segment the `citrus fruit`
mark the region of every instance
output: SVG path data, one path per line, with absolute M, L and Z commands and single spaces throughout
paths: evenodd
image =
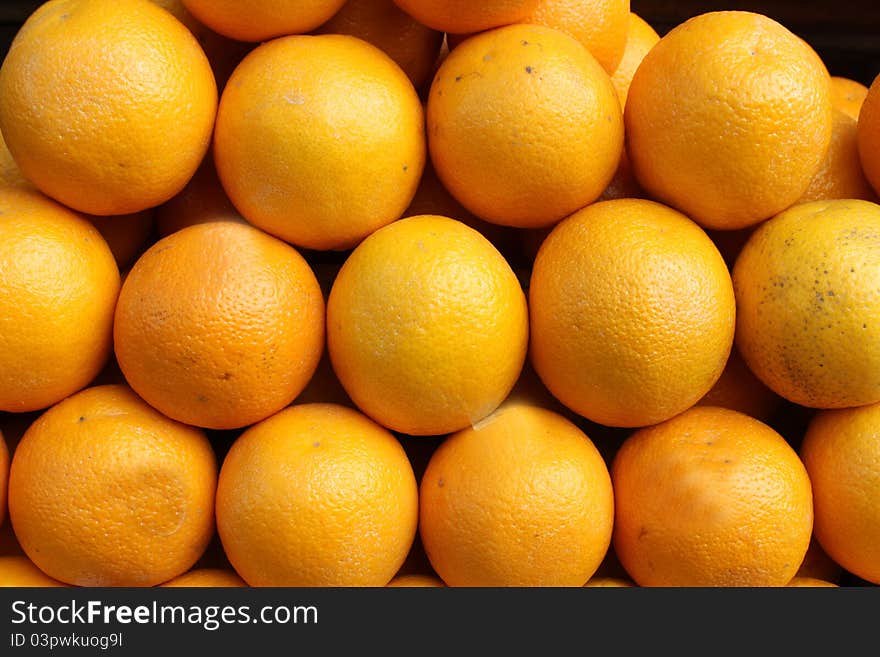
M 213 588 L 236 587 L 247 587 L 246 583 L 233 570 L 220 568 L 195 568 L 161 585 L 163 587 L 198 587 Z
M 503 401 L 517 380 L 525 360 L 528 338 L 528 313 L 525 295 L 514 272 L 500 253 L 480 233 L 462 223 L 446 217 L 424 215 L 402 219 L 373 233 L 350 254 L 335 280 L 327 304 L 327 344 L 333 368 L 352 400 L 362 411 L 387 428 L 407 434 L 430 435 L 449 433 L 481 421 Z
M 799 576 L 818 579 L 837 583 L 840 579 L 842 574 L 842 570 L 841 566 L 832 560 L 824 550 L 816 539 L 815 532 L 815 518 L 814 520 L 814 533 L 811 539 L 807 552 L 801 565 L 796 575 Z M 814 506 L 815 504 L 815 491 L 814 493 Z
M 311 31 L 329 19 L 345 4 L 345 0 L 252 0 L 244 4 L 238 0 L 182 0 L 183 4 L 195 18 L 217 33 L 239 41 L 259 42 L 286 35 L 299 34 Z
M 307 262 L 293 247 L 247 224 L 227 221 L 205 223 L 185 228 L 156 242 L 133 266 L 120 291 L 114 322 L 115 351 L 119 366 L 132 388 L 154 407 L 175 420 L 211 429 L 240 428 L 263 419 L 291 403 L 307 384 L 318 364 L 324 345 L 324 302 L 318 282 Z
M 45 574 L 26 557 L 22 556 L 0 556 L 0 587 L 35 587 L 39 588 L 46 587 L 63 587 L 66 585 L 54 579 Z
M 84 218 L 37 192 L 3 186 L 0 190 L 0 327 L 0 410 L 20 412 L 42 409 L 85 387 L 102 368 L 111 352 L 112 319 L 120 282 L 119 272 L 112 253 L 97 229 Z
M 623 578 L 599 577 L 593 577 L 583 586 L 588 587 L 603 587 L 601 588 L 610 587 L 635 587 L 636 585 L 631 580 Z
M 735 303 L 730 277 L 723 259 L 705 232 L 685 215 L 654 201 L 623 199 L 595 203 L 559 223 L 541 245 L 533 267 L 529 289 L 531 339 L 530 360 L 549 391 L 574 412 L 606 426 L 633 427 L 654 424 L 686 410 L 708 392 L 720 376 L 727 361 L 734 337 Z
M 759 223 L 790 206 L 804 193 L 826 154 L 831 139 L 832 117 L 829 75 L 820 58 L 805 42 L 768 16 L 744 11 L 715 11 L 692 17 L 666 33 L 644 58 L 632 80 L 625 108 L 627 147 L 637 179 L 654 199 L 678 208 L 706 228 L 736 229 Z
M 825 157 L 807 189 L 796 203 L 801 203 L 818 200 L 843 199 L 858 199 L 876 201 L 877 195 L 863 174 L 858 148 L 858 120 L 834 101 L 834 116 L 831 142 Z
M 437 577 L 432 575 L 421 575 L 412 574 L 408 575 L 400 575 L 393 578 L 387 585 L 389 587 L 446 587 L 445 583 Z
M 45 573 L 63 582 L 80 586 L 155 586 L 185 572 L 199 559 L 214 531 L 213 503 L 217 472 L 214 451 L 202 431 L 173 421 L 154 410 L 124 385 L 92 386 L 71 396 L 46 411 L 29 428 L 14 452 L 9 479 L 9 516 L 25 554 Z
M 244 221 L 226 194 L 218 177 L 213 158 L 213 152 L 210 150 L 196 172 L 182 191 L 166 202 L 155 209 L 156 226 L 159 237 L 164 237 L 191 225 L 225 220 Z
M 540 0 L 483 0 L 479 3 L 468 0 L 394 0 L 396 4 L 418 21 L 438 31 L 463 34 L 498 27 L 522 20 L 538 5 Z
M 847 571 L 875 584 L 880 584 L 880 507 L 877 502 L 880 491 L 880 403 L 861 407 L 820 411 L 812 419 L 800 447 L 800 453 L 812 481 L 815 510 L 815 536 L 822 548 L 832 560 Z
M 607 551 L 611 538 L 614 502 L 611 481 L 604 460 L 588 436 L 562 416 L 538 407 L 514 402 L 505 405 L 479 425 L 457 432 L 446 439 L 432 456 L 420 484 L 420 535 L 434 571 L 450 586 L 582 586 L 593 576 Z
M 392 58 L 403 70 L 417 90 L 427 81 L 433 72 L 444 38 L 444 33 L 417 21 L 395 4 L 393 0 L 348 0 L 341 9 L 328 21 L 314 32 L 321 34 L 346 34 L 363 39 L 379 48 Z
M 860 160 L 865 176 L 875 191 L 880 195 L 880 75 L 878 75 L 873 82 L 863 103 L 859 114 L 857 135 Z
M 625 107 L 628 91 L 635 72 L 647 54 L 659 40 L 660 36 L 652 26 L 634 12 L 630 12 L 628 17 L 626 42 L 622 57 L 616 68 L 612 70 L 611 78 L 619 97 L 621 106 Z
M 850 115 L 853 119 L 858 120 L 860 111 L 868 92 L 868 87 L 857 81 L 847 78 L 839 76 L 831 76 L 831 90 L 832 104 L 839 109 L 844 111 Z
M 231 39 L 215 32 L 196 19 L 185 6 L 183 0 L 150 0 L 155 4 L 167 10 L 190 30 L 196 38 L 204 51 L 213 71 L 219 89 L 223 88 L 235 67 L 252 48 L 253 44 Z
M 791 587 L 808 587 L 812 588 L 821 587 L 838 587 L 838 584 L 816 578 L 797 576 L 790 581 L 786 586 Z
M 166 11 L 145 0 L 49 0 L 32 13 L 19 30 L 0 68 L 0 129 L 13 156 L 27 179 L 49 196 L 74 209 L 92 214 L 114 215 L 138 212 L 162 203 L 180 191 L 193 174 L 209 146 L 217 105 L 217 86 L 207 58 L 192 33 Z
M 710 390 L 696 403 L 700 405 L 721 407 L 740 412 L 764 422 L 769 422 L 782 403 L 781 398 L 760 381 L 748 367 L 738 350 L 734 347 L 719 378 Z
M 623 443 L 610 466 L 615 495 L 615 518 L 613 542 L 618 559 L 639 586 L 784 586 L 794 577 L 808 549 L 813 522 L 813 513 L 810 480 L 796 452 L 777 432 L 761 422 L 735 411 L 713 407 L 695 407 L 665 422 L 637 430 Z
M 524 228 L 548 226 L 597 199 L 615 174 L 623 147 L 623 125 L 619 102 L 609 77 L 591 54 L 574 38 L 558 30 L 542 26 L 521 24 L 491 30 L 471 37 L 454 49 L 440 66 L 431 87 L 427 104 L 428 145 L 432 162 L 443 185 L 466 208 L 485 221 Z
M 26 189 L 35 190 L 32 184 L 25 178 L 9 150 L 1 134 L 0 137 L 0 184 L 21 187 Z
M 0 525 L 2 525 L 5 519 L 7 506 L 7 485 L 10 463 L 10 457 L 8 447 L 2 433 L 0 433 Z
M 349 249 L 373 231 L 399 218 L 414 195 L 425 161 L 424 111 L 416 91 L 400 67 L 379 49 L 353 36 L 331 34 L 315 36 L 290 36 L 268 42 L 255 49 L 238 66 L 222 94 L 215 131 L 214 154 L 218 175 L 232 203 L 249 222 L 288 242 L 310 249 Z
M 736 344 L 749 367 L 769 388 L 795 404 L 813 408 L 836 408 L 862 405 L 880 401 L 880 305 L 876 282 L 880 273 L 880 205 L 860 200 L 834 200 L 806 203 L 792 207 L 759 226 L 750 237 L 736 261 L 732 274 L 737 302 Z
M 237 572 L 250 586 L 385 586 L 402 565 L 416 534 L 418 495 L 416 480 L 403 448 L 392 434 L 355 410 L 332 404 L 296 404 L 246 430 L 233 444 L 222 465 L 217 492 L 216 512 L 219 534 L 228 557 Z
M 615 72 L 623 57 L 627 44 L 630 9 L 630 0 L 540 0 L 536 8 L 527 16 L 519 22 L 541 25 L 564 31 L 574 37 L 586 47 L 609 75 Z
M 629 158 L 624 150 L 621 155 L 618 167 L 611 181 L 597 200 L 613 200 L 623 198 L 647 198 L 645 193 L 634 176 Z
M 154 225 L 154 217 L 152 208 L 138 212 L 124 215 L 106 216 L 84 215 L 98 230 L 107 243 L 116 260 L 118 267 L 126 268 L 142 250 L 152 237 Z M 0 135 L 0 185 L 17 187 L 26 190 L 36 192 L 40 191 L 25 178 Z

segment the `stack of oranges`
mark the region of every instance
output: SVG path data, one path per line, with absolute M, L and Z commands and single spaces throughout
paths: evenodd
M 0 585 L 17 586 L 823 586 L 880 584 L 880 79 L 870 87 L 830 72 L 808 42 L 759 12 L 713 11 L 692 17 L 661 36 L 623 0 L 258 0 L 48 0 L 23 23 L 0 69 L 0 520 Z

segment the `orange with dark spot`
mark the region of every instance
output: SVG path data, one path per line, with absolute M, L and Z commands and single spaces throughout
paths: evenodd
M 121 289 L 115 315 L 114 332 L 116 358 L 126 379 L 139 395 L 169 417 L 188 424 L 215 429 L 241 428 L 263 419 L 289 405 L 304 388 L 317 367 L 324 346 L 324 302 L 318 282 L 308 263 L 293 247 L 249 225 L 229 220 L 193 225 L 159 240 L 134 264 Z

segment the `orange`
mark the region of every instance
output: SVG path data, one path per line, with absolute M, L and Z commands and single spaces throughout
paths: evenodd
M 417 21 L 398 7 L 392 0 L 347 0 L 340 11 L 315 31 L 319 34 L 346 34 L 363 39 L 379 48 L 392 58 L 403 70 L 416 88 L 421 87 L 431 76 L 444 39 L 444 33 Z
M 880 333 L 875 329 L 880 318 L 880 298 L 877 294 L 877 282 L 880 272 L 880 205 L 860 200 L 830 200 L 796 205 L 759 226 L 749 239 L 733 267 L 733 279 L 737 302 L 736 344 L 749 367 L 769 388 L 795 404 L 812 408 L 836 408 L 869 404 L 880 401 Z
M 246 224 L 226 221 L 193 225 L 157 241 L 133 266 L 122 287 L 116 309 L 114 326 L 115 354 L 125 378 L 138 394 L 167 416 L 182 422 L 212 429 L 240 428 L 265 418 L 291 403 L 306 385 L 317 367 L 324 345 L 324 302 L 317 279 L 306 261 L 293 247 Z
M 440 31 L 461 34 L 484 30 L 521 21 L 538 6 L 540 0 L 483 0 L 479 2 L 468 0 L 395 0 L 395 3 L 421 23 Z
M 214 453 L 203 431 L 170 420 L 147 405 L 126 386 L 110 385 L 87 388 L 52 407 L 30 426 L 14 453 L 9 481 L 9 516 L 24 552 L 42 571 L 63 582 L 80 586 L 154 586 L 187 571 L 203 553 L 214 531 L 213 505 L 217 471 Z
M 583 586 L 588 587 L 635 587 L 636 585 L 631 580 L 623 578 L 601 577 L 593 577 Z
M 574 38 L 558 30 L 542 26 L 521 24 L 492 30 L 471 37 L 454 49 L 440 66 L 432 84 L 427 105 L 428 143 L 432 162 L 444 186 L 466 208 L 485 221 L 524 228 L 549 226 L 597 199 L 613 178 L 623 149 L 623 125 L 619 102 L 610 78 L 591 54 Z
M 790 206 L 804 193 L 826 154 L 833 133 L 829 75 L 819 56 L 806 43 L 777 22 L 764 15 L 742 11 L 716 11 L 692 17 L 666 33 L 644 58 L 632 80 L 625 108 L 627 146 L 637 179 L 652 197 L 679 209 L 703 226 L 716 229 L 737 229 L 758 223 Z
M 610 477 L 604 460 L 588 436 L 559 414 L 532 405 L 513 402 L 504 406 L 478 426 L 470 427 L 448 437 L 433 454 L 420 484 L 420 535 L 433 568 L 448 586 L 583 586 L 597 570 L 610 544 L 614 504 Z
M 4 185 L 15 186 L 33 190 L 35 189 L 31 183 L 25 178 L 9 150 L 1 134 L 0 136 L 0 184 Z
M 815 537 L 830 558 L 848 572 L 875 584 L 880 584 L 880 484 L 880 403 L 856 408 L 821 411 L 814 416 L 809 425 L 800 448 L 800 453 L 812 481 L 815 509 Z
M 880 75 L 878 75 L 870 87 L 859 113 L 857 135 L 860 160 L 865 176 L 875 191 L 880 195 Z
M 868 92 L 868 88 L 859 82 L 848 78 L 837 76 L 831 76 L 831 92 L 832 102 L 834 106 L 850 115 L 853 119 L 858 120 L 860 111 Z
M 530 360 L 547 388 L 567 407 L 596 423 L 618 427 L 635 427 L 661 422 L 689 408 L 713 387 L 725 367 L 734 337 L 735 303 L 730 277 L 723 259 L 705 232 L 683 214 L 651 200 L 622 199 L 595 203 L 561 222 L 542 243 L 533 267 L 529 290 L 531 329 Z
M 294 405 L 246 430 L 230 449 L 221 469 L 216 506 L 218 529 L 226 554 L 237 572 L 250 586 L 386 586 L 403 564 L 415 536 L 418 516 L 418 490 L 412 468 L 400 443 L 389 432 L 353 409 L 331 404 Z
M 127 268 L 151 238 L 154 225 L 154 219 L 152 209 L 126 215 L 108 216 L 85 215 L 87 219 L 95 226 L 107 242 L 120 268 Z M 0 134 L 0 185 L 9 185 L 32 191 L 39 191 L 23 176 Z
M 621 154 L 621 156 L 618 167 L 611 181 L 597 200 L 611 200 L 623 198 L 647 198 L 644 191 L 636 180 L 632 170 L 632 166 L 625 150 Z
M 236 69 L 222 94 L 215 133 L 214 153 L 218 175 L 231 201 L 248 221 L 268 232 L 301 247 L 322 250 L 351 248 L 373 231 L 399 218 L 413 197 L 423 169 L 426 155 L 423 109 L 415 88 L 400 67 L 384 52 L 360 39 L 347 35 L 289 36 L 263 44 L 251 52 Z
M 621 62 L 627 47 L 630 10 L 630 0 L 540 0 L 535 10 L 519 22 L 541 25 L 561 30 L 573 36 L 587 48 L 609 75 L 615 72 Z
M 442 580 L 435 576 L 431 575 L 420 575 L 412 574 L 410 575 L 399 575 L 393 578 L 387 585 L 389 587 L 445 587 L 446 585 Z
M 816 578 L 798 576 L 793 578 L 786 586 L 789 587 L 838 587 L 838 584 Z
M 0 556 L 0 587 L 64 587 L 64 584 L 50 577 L 44 573 L 25 556 Z
M 244 221 L 226 194 L 217 175 L 212 152 L 210 150 L 193 177 L 181 192 L 163 204 L 157 207 L 155 211 L 157 232 L 161 238 L 191 225 L 223 220 Z
M 616 68 L 612 70 L 611 78 L 620 99 L 621 106 L 625 106 L 628 93 L 634 74 L 647 54 L 661 38 L 651 25 L 634 12 L 630 12 L 628 19 L 626 42 L 622 57 Z
M 2 432 L 0 432 L 0 526 L 2 526 L 6 515 L 7 503 L 7 485 L 10 462 L 9 450 Z
M 617 169 L 613 177 L 597 200 L 599 201 L 626 198 L 646 198 L 645 192 L 640 186 L 634 176 L 629 159 L 624 148 L 621 154 Z M 553 228 L 553 225 L 542 228 L 519 230 L 521 250 L 528 262 L 533 263 L 540 245 Z
M 189 571 L 160 585 L 163 587 L 197 587 L 214 588 L 237 587 L 247 587 L 247 584 L 232 570 L 220 568 L 197 568 Z
M 345 0 L 252 0 L 244 4 L 238 0 L 182 0 L 184 6 L 201 22 L 217 33 L 240 41 L 259 42 L 286 35 L 299 34 L 311 31 L 329 19 L 345 4 Z
M 809 578 L 814 578 L 828 581 L 836 583 L 840 580 L 842 573 L 842 568 L 828 556 L 815 536 L 815 520 L 814 522 L 814 533 L 811 539 L 810 544 L 804 559 L 796 575 Z
M 183 0 L 150 0 L 155 4 L 167 10 L 188 28 L 196 38 L 204 51 L 214 73 L 218 88 L 222 90 L 235 67 L 252 48 L 253 44 L 230 39 L 215 32 L 196 19 L 185 7 Z
M 387 428 L 407 434 L 436 435 L 456 431 L 484 419 L 505 399 L 517 380 L 525 360 L 528 337 L 528 313 L 525 295 L 517 278 L 502 255 L 477 231 L 451 218 L 425 215 L 403 219 L 373 233 L 354 250 L 342 267 L 332 287 L 327 306 L 327 344 L 333 368 L 346 391 L 359 409 Z
M 825 157 L 804 194 L 798 199 L 797 203 L 819 200 L 842 199 L 860 199 L 874 201 L 878 198 L 863 172 L 858 151 L 858 120 L 834 100 L 834 118 L 831 142 Z
M 632 579 L 641 586 L 783 586 L 793 579 L 808 549 L 813 522 L 813 513 L 810 480 L 796 452 L 777 432 L 761 422 L 737 412 L 714 407 L 695 407 L 665 422 L 635 431 L 623 444 L 610 465 L 616 505 L 613 543 L 618 558 Z
M 25 176 L 45 194 L 76 210 L 101 215 L 132 214 L 160 204 L 181 190 L 197 168 L 209 145 L 217 106 L 217 88 L 209 62 L 194 35 L 166 11 L 145 0 L 49 0 L 32 13 L 17 34 L 0 69 L 0 129 L 13 156 Z
M 111 351 L 112 318 L 120 283 L 119 271 L 109 247 L 94 226 L 81 216 L 36 192 L 3 186 L 0 190 L 0 327 L 3 348 L 0 352 L 0 410 L 19 412 L 42 409 L 85 387 L 102 369 Z
M 737 349 L 733 348 L 723 371 L 713 387 L 696 403 L 700 405 L 721 407 L 740 412 L 764 422 L 769 422 L 782 403 L 782 399 L 759 380 L 748 367 Z

